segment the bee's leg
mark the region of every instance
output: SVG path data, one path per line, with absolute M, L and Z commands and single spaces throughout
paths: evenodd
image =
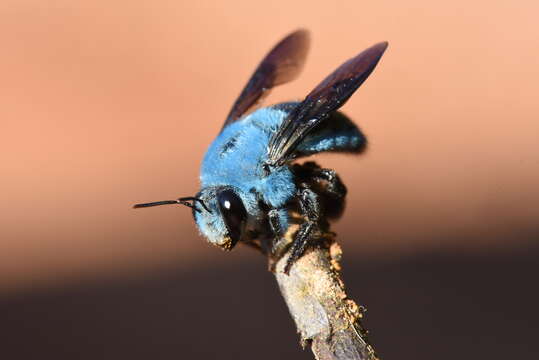
M 315 169 L 311 175 L 312 179 L 320 188 L 319 194 L 323 199 L 324 215 L 325 219 L 334 219 L 338 218 L 343 214 L 345 206 L 345 199 L 347 191 L 346 188 L 335 171 L 330 169 Z
M 284 236 L 286 231 L 288 228 L 288 210 L 284 208 L 280 209 L 271 209 L 268 213 L 268 221 L 271 231 L 273 234 L 273 239 L 269 244 L 265 242 L 266 254 L 269 254 L 268 270 L 275 273 L 275 265 L 287 249 L 290 241 Z
M 339 199 L 346 197 L 347 190 L 346 186 L 343 184 L 338 175 L 334 170 L 323 168 L 325 169 L 314 170 L 313 177 L 320 180 L 325 180 L 328 184 L 325 190 L 327 193 Z
M 288 227 L 288 209 L 273 209 L 268 212 L 268 219 L 270 227 L 274 236 L 274 240 L 272 244 L 271 250 L 271 254 L 276 257 L 279 257 L 283 253 L 286 248 L 287 244 L 287 240 L 284 238 L 285 232 Z
M 294 164 L 293 169 L 302 182 L 306 182 L 308 183 L 312 180 L 326 182 L 323 191 L 335 198 L 344 198 L 347 192 L 346 188 L 335 171 L 330 169 L 322 168 L 317 163 L 310 161 L 308 161 L 302 164 Z
M 276 209 L 271 209 L 268 213 L 268 219 L 270 227 L 273 233 L 276 238 L 282 236 L 283 232 L 279 211 Z
M 308 188 L 304 188 L 300 190 L 299 201 L 302 214 L 306 219 L 306 221 L 302 223 L 292 243 L 291 253 L 284 269 L 284 273 L 288 274 L 291 267 L 296 260 L 302 256 L 312 239 L 320 233 L 319 223 L 321 216 L 321 210 L 318 195 Z

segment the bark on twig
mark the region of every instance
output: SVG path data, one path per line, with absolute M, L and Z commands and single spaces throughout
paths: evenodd
M 366 336 L 366 332 L 360 323 L 364 309 L 347 297 L 341 277 L 339 261 L 341 256 L 341 249 L 335 241 L 328 241 L 318 247 L 311 249 L 304 255 L 291 267 L 289 275 L 282 273 L 288 257 L 287 254 L 276 262 L 275 275 L 281 291 L 297 327 L 303 347 L 310 345 L 316 358 L 322 360 L 341 360 L 345 359 L 364 360 L 378 359 Z

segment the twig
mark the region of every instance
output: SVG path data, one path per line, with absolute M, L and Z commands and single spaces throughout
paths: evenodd
M 339 261 L 342 253 L 338 244 L 332 240 L 310 250 L 304 255 L 291 267 L 289 275 L 282 273 L 288 257 L 287 254 L 276 262 L 275 275 L 281 291 L 301 337 L 301 343 L 303 347 L 310 345 L 316 359 L 323 360 L 347 359 L 362 360 L 372 360 L 377 358 L 373 348 L 369 343 L 365 331 L 360 322 L 363 315 L 364 309 L 347 297 L 341 277 Z

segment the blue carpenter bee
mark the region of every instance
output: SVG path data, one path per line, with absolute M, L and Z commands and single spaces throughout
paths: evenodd
M 292 214 L 300 214 L 299 227 L 290 246 L 290 255 L 284 270 L 287 274 L 292 265 L 305 251 L 307 247 L 329 229 L 327 219 L 339 217 L 343 210 L 346 189 L 335 171 L 321 168 L 312 161 L 302 164 L 292 163 L 298 158 L 326 151 L 357 153 L 364 149 L 366 138 L 349 119 L 337 110 L 344 104 L 373 71 L 387 47 L 386 42 L 376 44 L 344 63 L 312 90 L 303 101 L 277 104 L 248 113 L 273 87 L 294 80 L 301 70 L 308 50 L 309 36 L 307 31 L 299 30 L 287 36 L 271 50 L 259 65 L 231 109 L 220 133 L 208 149 L 201 166 L 201 191 L 193 197 L 135 205 L 136 208 L 168 204 L 181 204 L 192 208 L 195 221 L 200 231 L 211 243 L 229 251 L 240 241 L 254 245 L 277 258 L 283 254 L 283 235 L 293 220 Z

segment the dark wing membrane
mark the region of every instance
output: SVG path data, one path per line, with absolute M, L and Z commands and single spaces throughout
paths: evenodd
M 373 71 L 388 45 L 386 41 L 375 45 L 365 50 L 353 58 L 344 63 L 318 85 L 288 116 L 283 122 L 277 132 L 272 135 L 269 144 L 269 161 L 271 165 L 280 165 L 293 158 L 293 153 L 297 146 L 313 128 L 328 118 L 331 113 L 341 107 Z
M 309 33 L 305 30 L 299 30 L 292 33 L 279 42 L 266 56 L 259 65 L 244 88 L 240 95 L 234 104 L 224 124 L 223 128 L 240 118 L 252 107 L 269 94 L 269 90 L 275 86 L 294 80 L 299 74 L 303 66 L 307 53 L 309 45 Z

